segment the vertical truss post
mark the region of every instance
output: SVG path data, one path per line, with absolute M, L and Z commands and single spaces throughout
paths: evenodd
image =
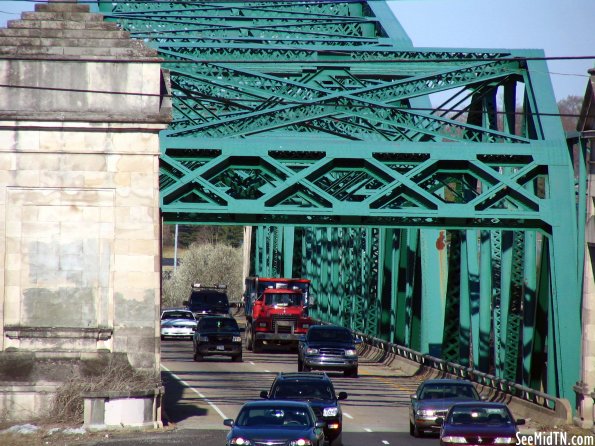
M 385 272 L 387 277 L 391 277 L 386 282 L 385 289 L 388 295 L 389 326 L 388 335 L 388 340 L 393 343 L 397 343 L 398 321 L 398 298 L 399 292 L 398 288 L 400 268 L 400 260 L 401 252 L 400 245 L 402 238 L 402 232 L 396 229 L 390 229 L 386 237 L 385 260 Z
M 493 333 L 491 341 L 493 342 L 493 350 L 492 354 L 493 360 L 493 374 L 501 378 L 502 372 L 501 354 L 502 350 L 501 340 L 502 332 L 502 319 L 503 315 L 501 293 L 502 287 L 502 241 L 503 235 L 501 230 L 495 230 L 491 232 L 491 251 L 492 291 Z
M 413 327 L 414 309 L 413 301 L 415 290 L 415 275 L 417 265 L 419 230 L 415 229 L 408 229 L 406 239 L 406 247 L 405 282 L 405 345 L 410 348 L 412 348 Z
M 496 375 L 504 378 L 506 375 L 506 360 L 505 356 L 508 348 L 507 341 L 510 300 L 510 285 L 512 273 L 512 266 L 514 234 L 512 231 L 503 231 L 502 235 L 501 262 L 500 304 L 500 336 L 498 340 L 499 343 L 500 357 L 498 358 L 500 369 L 499 368 L 500 375 Z
M 548 370 L 555 367 L 546 368 L 541 365 L 548 363 L 547 345 L 552 337 L 548 336 L 550 321 L 550 314 L 549 305 L 551 293 L 550 286 L 550 265 L 549 242 L 547 238 L 543 238 L 541 244 L 541 249 L 539 255 L 539 260 L 540 264 L 536 287 L 535 327 L 532 340 L 532 346 L 531 351 L 532 355 L 530 372 L 530 387 L 539 390 L 547 392 Z
M 282 231 L 283 237 L 283 277 L 293 277 L 294 246 L 295 240 L 295 226 L 284 226 Z
M 536 260 L 537 252 L 537 234 L 533 231 L 529 231 L 525 233 L 525 258 L 523 275 L 524 281 L 522 316 L 522 339 L 521 344 L 523 357 L 522 380 L 523 385 L 530 386 L 530 375 L 532 364 L 534 342 L 536 302 L 537 282 L 537 264 Z
M 461 236 L 460 231 L 448 231 L 450 242 L 448 257 L 448 273 L 444 327 L 444 332 L 442 350 L 442 358 L 454 362 L 459 362 L 460 358 L 460 344 L 459 329 L 461 285 Z
M 479 320 L 478 359 L 476 366 L 479 370 L 485 373 L 489 373 L 490 359 L 490 341 L 492 309 L 491 307 L 492 303 L 492 252 L 490 231 L 481 230 L 480 235 L 480 261 L 479 284 Z
M 478 230 L 468 230 L 466 234 L 467 264 L 468 279 L 467 277 L 470 314 L 471 337 L 471 366 L 475 368 L 479 362 L 480 352 L 480 281 L 479 279 L 480 275 L 479 234 Z
M 351 296 L 351 319 L 353 329 L 360 332 L 365 332 L 365 291 L 365 283 L 363 279 L 363 270 L 362 263 L 365 253 L 363 242 L 362 229 L 352 229 L 354 245 L 354 261 L 351 267 L 353 271 L 354 292 Z
M 341 271 L 340 266 L 341 239 L 339 235 L 339 228 L 331 228 L 331 241 L 330 250 L 331 260 L 330 264 L 331 270 L 330 296 L 331 312 L 329 320 L 336 324 L 341 324 L 340 316 L 340 302 L 343 298 L 340 276 Z
M 421 328 L 420 351 L 435 357 L 441 357 L 444 328 L 446 277 L 446 243 L 444 230 L 430 229 L 422 229 L 420 233 L 420 249 L 421 271 L 422 277 L 431 277 L 435 280 L 424 280 L 422 289 L 421 315 L 422 313 Z
M 461 238 L 460 274 L 459 317 L 459 360 L 460 364 L 473 367 L 473 363 L 470 363 L 471 357 L 471 345 L 472 341 L 471 332 L 471 308 L 470 279 L 471 275 L 469 262 L 470 252 L 470 246 L 476 242 L 472 240 L 468 240 L 469 231 L 462 231 Z

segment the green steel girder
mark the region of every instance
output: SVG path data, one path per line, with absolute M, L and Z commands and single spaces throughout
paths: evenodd
M 516 379 L 557 396 L 573 398 L 572 386 L 578 378 L 580 323 L 577 263 L 579 255 L 573 171 L 542 51 L 524 50 L 416 49 L 384 1 L 208 1 L 194 0 L 98 2 L 104 16 L 157 50 L 171 78 L 173 122 L 161 135 L 160 183 L 162 212 L 165 223 L 254 225 L 256 275 L 290 275 L 296 271 L 313 280 L 314 314 L 329 321 L 490 372 Z M 441 105 L 431 105 L 429 97 L 441 97 Z M 519 115 L 517 99 L 524 101 Z

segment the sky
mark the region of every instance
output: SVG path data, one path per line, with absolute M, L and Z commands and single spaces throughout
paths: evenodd
M 588 79 L 587 70 L 595 66 L 595 0 L 388 0 L 389 5 L 416 47 L 462 48 L 473 49 L 544 49 L 546 57 L 589 56 L 584 60 L 547 61 L 557 101 L 572 95 L 584 97 Z M 0 0 L 0 27 L 6 27 L 6 20 L 19 19 L 21 11 L 33 11 L 35 2 L 26 0 Z

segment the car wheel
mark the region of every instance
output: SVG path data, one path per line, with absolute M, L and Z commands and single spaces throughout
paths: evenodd
M 194 361 L 198 362 L 202 361 L 203 357 L 201 354 L 196 351 L 195 350 L 193 358 L 194 360 Z
M 298 361 L 297 366 L 298 372 L 302 372 L 303 370 L 303 363 L 299 357 L 298 356 Z
M 252 349 L 254 353 L 259 353 L 262 351 L 263 347 L 262 341 L 261 341 L 254 339 L 253 338 L 253 342 Z
M 412 422 L 410 420 L 409 427 L 409 434 L 412 436 L 414 436 L 414 426 Z
M 242 354 L 238 355 L 236 355 L 232 357 L 232 360 L 235 362 L 241 362 L 243 361 Z
M 165 336 L 161 335 L 161 340 L 165 340 Z
M 344 376 L 348 377 L 357 378 L 358 376 L 358 367 L 347 370 L 344 371 Z
M 414 423 L 413 430 L 413 436 L 416 438 L 420 438 L 422 436 L 422 432 L 418 429 L 416 425 Z
M 329 440 L 329 446 L 341 446 L 343 445 L 342 440 L 342 433 L 339 433 L 338 436 L 331 440 Z
M 312 370 L 311 367 L 305 364 L 303 364 L 302 367 L 302 371 L 305 372 L 310 372 Z
M 246 346 L 247 350 L 252 351 L 253 349 L 253 338 L 251 330 L 248 328 L 246 331 Z

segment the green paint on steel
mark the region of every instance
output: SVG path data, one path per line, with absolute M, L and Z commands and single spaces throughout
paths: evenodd
M 499 376 L 512 373 L 511 346 L 530 334 L 509 314 L 519 296 L 507 234 L 535 231 L 550 257 L 541 261 L 536 314 L 547 313 L 547 328 L 536 323 L 529 381 L 537 385 L 537 357 L 548 354 L 548 392 L 574 400 L 572 387 L 579 377 L 580 304 L 577 268 L 579 254 L 572 162 L 568 154 L 542 50 L 415 49 L 385 2 L 298 1 L 276 2 L 99 2 L 99 9 L 133 36 L 156 48 L 170 74 L 173 112 L 171 126 L 160 135 L 160 206 L 165 223 L 257 225 L 254 271 L 262 275 L 279 275 L 299 270 L 312 280 L 313 291 L 324 294 L 324 309 L 314 310 L 355 329 L 424 348 L 437 336 L 423 310 L 430 302 L 444 302 L 443 357 L 459 359 L 460 285 L 468 286 L 464 303 L 473 313 L 477 306 L 475 284 L 478 266 L 468 238 L 466 259 L 461 259 L 461 231 L 481 230 L 479 275 L 492 283 L 479 291 L 479 323 L 473 315 L 470 329 L 474 360 L 485 368 L 487 335 L 495 345 L 486 360 Z M 419 273 L 438 267 L 421 235 L 425 231 L 447 231 L 448 286 L 443 295 L 427 299 L 436 279 Z M 525 255 L 514 266 L 530 273 L 534 262 Z M 290 245 L 298 244 L 304 257 L 291 263 Z M 445 98 L 440 107 L 432 106 L 428 98 L 438 93 Z M 493 289 L 491 312 L 487 311 L 488 287 Z M 392 244 L 379 233 L 390 227 Z M 320 227 L 342 227 L 335 232 L 321 233 Z M 293 240 L 282 228 L 294 226 Z M 522 115 L 517 116 L 517 99 L 522 99 Z M 383 333 L 387 313 L 390 333 Z M 319 277 L 323 267 L 330 277 Z

